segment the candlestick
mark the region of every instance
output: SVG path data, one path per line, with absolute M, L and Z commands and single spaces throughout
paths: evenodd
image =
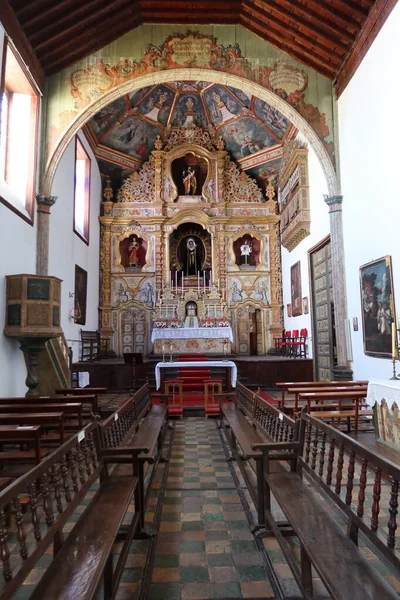
M 200 273 L 198 270 L 198 294 L 200 294 Z
M 205 271 L 203 271 L 203 282 L 204 294 L 206 290 L 206 282 L 205 275 Z
M 391 328 L 392 338 L 392 358 L 395 359 L 397 358 L 396 339 L 397 333 L 396 326 L 395 322 L 392 322 Z
M 182 269 L 182 294 L 183 296 L 184 288 L 184 273 Z
M 175 271 L 175 288 L 177 294 L 177 271 Z

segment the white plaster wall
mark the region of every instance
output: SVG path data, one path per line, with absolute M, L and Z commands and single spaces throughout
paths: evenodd
M 101 180 L 97 163 L 84 135 L 80 134 L 80 138 L 91 159 L 90 216 L 89 247 L 73 231 L 74 166 L 75 160 L 75 140 L 71 142 L 61 160 L 55 176 L 51 195 L 57 196 L 57 201 L 51 210 L 50 239 L 49 274 L 62 279 L 61 325 L 68 343 L 73 348 L 73 361 L 79 360 L 79 351 L 80 329 L 93 330 L 98 329 L 99 277 L 99 218 L 102 192 Z M 76 264 L 88 272 L 87 306 L 86 325 L 76 325 L 70 317 L 74 305 L 74 298 L 68 295 L 74 293 L 75 283 L 75 268 Z
M 308 250 L 317 244 L 329 234 L 329 219 L 328 208 L 323 199 L 323 195 L 328 193 L 326 180 L 319 162 L 313 150 L 309 148 L 308 162 L 309 170 L 311 222 L 311 233 L 291 252 L 282 247 L 282 278 L 284 313 L 284 324 L 285 330 L 308 328 L 307 357 L 312 357 L 311 301 Z M 301 264 L 301 274 L 302 298 L 309 297 L 309 314 L 293 317 L 287 317 L 287 304 L 291 302 L 291 292 L 290 269 L 299 260 Z
M 400 2 L 394 9 L 348 86 L 338 101 L 341 177 L 343 199 L 344 238 L 345 247 L 348 312 L 350 319 L 358 317 L 359 332 L 352 331 L 353 363 L 354 377 L 363 379 L 376 378 L 390 379 L 392 373 L 390 360 L 365 356 L 363 349 L 359 271 L 359 266 L 386 255 L 392 255 L 395 302 L 400 317 L 400 272 L 399 211 L 400 202 L 399 169 L 399 155 L 400 121 L 398 117 L 398 100 L 400 93 L 400 80 L 397 74 L 400 54 Z
M 20 273 L 35 273 L 36 263 L 36 223 L 33 227 L 0 202 L 0 329 L 2 333 L 5 323 L 6 281 L 5 276 Z M 23 355 L 16 340 L 0 334 L 0 396 L 11 396 L 24 395 L 27 390 L 25 385 L 26 371 Z M 0 24 L 0 63 L 1 65 L 4 34 L 4 30 Z

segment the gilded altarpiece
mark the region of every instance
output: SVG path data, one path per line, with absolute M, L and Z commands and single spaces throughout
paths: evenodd
M 178 334 L 168 341 L 173 352 L 192 352 L 252 354 L 265 355 L 273 345 L 273 338 L 281 333 L 281 297 L 277 227 L 279 223 L 273 187 L 268 186 L 265 196 L 255 182 L 230 159 L 221 138 L 215 139 L 214 133 L 191 125 L 173 129 L 166 141 L 156 140 L 155 149 L 141 170 L 127 178 L 117 193 L 106 186 L 101 221 L 101 244 L 100 307 L 102 336 L 110 339 L 110 346 L 120 356 L 123 352 L 162 353 L 163 340 L 153 334 L 157 328 L 185 328 L 187 314 L 194 314 L 198 328 L 226 326 L 232 333 L 232 341 L 208 335 L 203 339 L 180 339 Z M 176 239 L 180 231 L 198 231 L 194 238 L 205 245 L 207 258 L 199 258 L 198 273 L 186 274 L 175 255 Z M 201 186 L 197 182 L 182 193 L 182 179 L 190 170 L 179 171 L 176 166 L 181 164 L 196 172 L 196 164 L 201 166 Z

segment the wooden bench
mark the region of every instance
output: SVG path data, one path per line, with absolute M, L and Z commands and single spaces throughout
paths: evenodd
M 220 412 L 221 424 L 225 431 L 233 456 L 239 466 L 253 500 L 257 508 L 257 524 L 252 532 L 265 527 L 265 508 L 264 481 L 262 469 L 262 452 L 253 448 L 254 444 L 283 439 L 288 440 L 294 439 L 297 435 L 295 422 L 254 393 L 238 382 L 234 402 L 227 404 L 220 404 Z M 244 467 L 244 462 L 255 460 L 256 482 L 256 487 L 250 474 Z M 282 454 L 279 460 L 292 459 L 292 456 L 287 456 Z M 242 453 L 238 452 L 238 444 Z
M 40 403 L 33 401 L 26 403 L 14 402 L 11 404 L 2 404 L 0 400 L 0 413 L 4 414 L 17 413 L 25 414 L 26 413 L 41 413 L 60 412 L 64 413 L 66 419 L 75 417 L 75 421 L 72 427 L 79 430 L 83 428 L 83 411 L 81 403 Z M 67 421 L 64 426 L 67 427 Z
M 48 450 L 42 449 L 40 441 L 41 435 L 41 427 L 38 425 L 23 426 L 15 425 L 0 425 L 0 445 L 10 442 L 15 442 L 30 443 L 34 446 L 33 450 L 6 450 L 0 451 L 0 463 L 5 460 L 12 461 L 24 461 L 28 462 L 33 459 L 34 459 L 38 465 L 42 458 L 48 455 Z
M 140 526 L 143 532 L 144 522 L 144 515 L 147 505 L 151 488 L 159 462 L 166 462 L 162 455 L 162 448 L 168 425 L 168 417 L 167 406 L 152 406 L 149 385 L 145 384 L 123 404 L 107 419 L 100 425 L 103 453 L 111 461 L 117 456 L 119 463 L 130 462 L 131 446 L 138 447 L 142 446 L 147 448 L 146 453 L 141 453 L 135 465 L 134 475 L 139 479 L 136 499 L 140 507 Z M 145 479 L 147 470 L 151 464 L 152 472 L 147 481 L 147 487 L 145 487 Z
M 338 386 L 343 387 L 349 388 L 356 387 L 365 387 L 368 385 L 368 381 L 364 380 L 358 381 L 314 381 L 292 382 L 276 382 L 275 385 L 279 390 L 280 388 L 282 394 L 280 404 L 280 408 L 283 410 L 285 407 L 285 393 L 293 393 L 293 389 L 306 388 L 316 388 L 316 391 L 323 388 L 332 387 L 336 389 Z
M 336 600 L 389 600 L 398 596 L 357 546 L 359 532 L 363 533 L 363 539 L 388 568 L 399 571 L 400 558 L 394 553 L 397 509 L 398 487 L 400 470 L 397 465 L 379 458 L 363 446 L 336 429 L 302 412 L 300 423 L 299 441 L 257 444 L 253 448 L 262 451 L 267 498 L 266 505 L 271 506 L 271 493 L 275 498 L 288 521 L 283 523 L 275 521 L 271 508 L 266 508 L 266 521 L 280 544 L 288 563 L 305 598 L 313 598 L 311 565 L 315 568 L 332 598 Z M 293 453 L 294 458 L 292 470 L 272 471 L 270 460 L 283 452 Z M 296 535 L 300 542 L 300 563 L 287 539 L 288 535 Z M 367 486 L 374 489 L 374 500 L 370 505 L 365 501 Z M 379 510 L 390 516 L 379 521 Z M 387 493 L 383 496 L 381 492 L 385 477 Z M 338 513 L 332 513 L 332 501 Z M 379 536 L 377 528 L 383 528 Z
M 340 393 L 349 391 L 354 389 L 358 392 L 364 392 L 367 396 L 367 386 L 340 386 L 342 385 L 332 386 L 316 387 L 312 385 L 311 386 L 297 387 L 296 386 L 287 388 L 288 393 L 294 396 L 294 403 L 286 400 L 284 408 L 285 412 L 290 413 L 298 413 L 301 407 L 299 395 L 308 393 L 313 394 L 336 392 Z
M 316 416 L 321 419 L 325 418 L 330 419 L 336 418 L 340 421 L 341 418 L 346 418 L 348 423 L 349 432 L 350 430 L 350 419 L 354 418 L 354 427 L 355 433 L 357 433 L 360 413 L 360 405 L 365 398 L 367 393 L 366 388 L 359 387 L 359 389 L 353 388 L 348 391 L 339 390 L 331 392 L 320 391 L 314 392 L 302 393 L 298 394 L 299 402 L 306 402 L 307 406 L 311 406 L 311 402 L 322 402 L 329 401 L 335 403 L 335 407 L 332 411 L 328 405 L 325 410 L 320 410 L 313 412 L 313 416 Z M 372 417 L 372 411 L 362 411 L 363 416 Z
M 75 396 L 94 396 L 94 400 L 92 403 L 92 409 L 94 414 L 97 414 L 99 410 L 98 407 L 98 396 L 107 392 L 107 387 L 88 387 L 84 388 L 63 388 L 54 390 L 55 395 L 66 396 L 72 395 Z
M 64 412 L 50 412 L 46 413 L 42 412 L 38 413 L 11 413 L 9 414 L 1 413 L 1 405 L 0 408 L 0 425 L 9 425 L 13 424 L 21 426 L 40 425 L 44 428 L 50 428 L 58 431 L 56 440 L 62 443 L 64 442 Z
M 104 598 L 108 600 L 115 597 L 126 559 L 140 520 L 137 504 L 129 522 L 118 559 L 113 566 L 113 547 L 126 515 L 130 514 L 129 507 L 138 484 L 137 477 L 119 475 L 117 466 L 110 476 L 105 468 L 98 438 L 98 424 L 93 422 L 62 445 L 51 455 L 0 493 L 0 526 L 2 530 L 2 550 L 0 558 L 3 566 L 4 585 L 0 593 L 0 600 L 9 599 L 19 588 L 50 544 L 54 544 L 54 558 L 31 596 L 31 600 L 86 600 L 93 599 L 104 574 Z M 64 533 L 63 529 L 68 520 L 85 499 L 89 500 L 83 512 L 69 533 Z M 4 514 L 5 508 L 10 505 L 14 507 L 11 523 L 7 524 Z M 28 510 L 22 512 L 19 499 L 21 495 L 30 498 Z M 15 548 L 11 549 L 7 539 L 16 531 Z M 132 448 L 131 452 L 132 460 L 146 448 Z M 91 498 L 86 495 L 99 482 Z

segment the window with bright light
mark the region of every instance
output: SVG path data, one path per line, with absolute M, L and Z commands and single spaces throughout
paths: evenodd
M 32 224 L 34 203 L 36 164 L 36 155 L 39 95 L 24 65 L 11 44 L 6 44 L 4 56 L 2 87 L 1 91 L 0 106 L 0 200 Z
M 75 170 L 74 205 L 74 232 L 84 241 L 89 244 L 89 215 L 90 193 L 90 159 L 86 151 L 77 136 L 76 141 Z

